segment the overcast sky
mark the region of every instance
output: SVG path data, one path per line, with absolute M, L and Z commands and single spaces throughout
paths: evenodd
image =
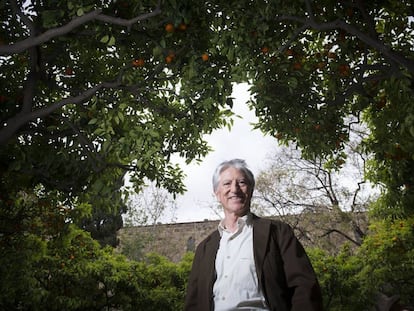
M 274 150 L 278 144 L 276 139 L 269 136 L 265 136 L 258 130 L 253 130 L 250 123 L 256 121 L 254 112 L 249 110 L 246 103 L 249 96 L 247 85 L 243 84 L 234 86 L 233 93 L 234 101 L 233 112 L 243 117 L 243 119 L 236 118 L 231 131 L 224 129 L 216 131 L 211 135 L 206 138 L 213 150 L 200 164 L 182 165 L 187 176 L 184 182 L 187 188 L 186 194 L 177 200 L 178 208 L 175 212 L 175 222 L 183 222 L 202 221 L 206 219 L 212 220 L 220 218 L 212 210 L 210 206 L 216 204 L 213 194 L 212 187 L 212 174 L 217 165 L 223 161 L 235 158 L 240 158 L 245 160 L 255 175 L 260 171 L 265 168 L 265 162 L 272 150 Z

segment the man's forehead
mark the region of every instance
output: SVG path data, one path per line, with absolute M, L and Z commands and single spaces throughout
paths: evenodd
M 234 168 L 229 168 L 225 170 L 223 170 L 220 174 L 220 180 L 239 179 L 246 179 L 246 174 L 241 170 Z

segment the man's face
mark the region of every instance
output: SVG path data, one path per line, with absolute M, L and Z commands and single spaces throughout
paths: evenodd
M 242 171 L 232 167 L 230 167 L 221 172 L 217 189 L 215 194 L 218 200 L 222 205 L 224 209 L 225 214 L 234 214 L 238 216 L 243 216 L 249 211 L 251 198 L 253 190 L 250 185 L 248 180 Z

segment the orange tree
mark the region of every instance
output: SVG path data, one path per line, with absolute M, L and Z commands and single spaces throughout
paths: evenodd
M 113 284 L 120 280 L 128 282 L 124 274 L 113 269 L 112 254 L 106 255 L 78 227 L 88 229 L 104 244 L 113 244 L 113 237 L 103 236 L 107 230 L 113 235 L 122 224 L 120 214 L 124 207 L 123 188 L 126 174 L 133 188 L 138 191 L 146 178 L 174 193 L 183 193 L 182 170 L 169 160 L 172 156 L 179 155 L 189 161 L 197 161 L 210 150 L 202 137 L 218 127 L 230 125 L 231 85 L 229 60 L 218 54 L 214 56 L 206 51 L 214 44 L 207 4 L 195 2 L 151 1 L 0 1 L 0 239 L 2 259 L 2 293 L 0 305 L 6 309 L 29 308 L 49 309 L 55 304 L 64 309 L 92 309 L 93 298 L 107 275 L 113 276 Z M 107 291 L 97 292 L 109 301 L 116 299 L 105 294 L 123 291 L 109 286 Z M 88 262 L 95 263 L 99 260 L 96 269 L 103 278 L 94 277 Z M 145 301 L 144 295 L 129 290 L 131 297 Z M 27 193 L 33 193 L 34 201 L 22 203 Z M 71 211 L 70 215 L 62 214 L 59 206 Z M 39 202 L 39 189 L 46 194 Z M 53 233 L 48 232 L 50 226 L 58 226 Z M 101 266 L 108 267 L 108 272 L 101 272 Z
M 366 176 L 375 182 L 385 186 L 381 206 L 377 210 L 381 216 L 390 215 L 394 217 L 411 214 L 413 205 L 414 147 L 414 109 L 412 104 L 414 67 L 413 50 L 414 31 L 413 8 L 411 1 L 304 1 L 287 2 L 281 1 L 260 2 L 256 1 L 242 1 L 221 3 L 219 18 L 221 24 L 217 24 L 218 44 L 222 47 L 221 52 L 229 58 L 238 60 L 238 65 L 234 70 L 234 77 L 251 82 L 252 101 L 251 106 L 255 108 L 259 121 L 256 126 L 265 132 L 276 136 L 282 143 L 295 142 L 305 157 L 312 158 L 319 156 L 340 159 L 335 163 L 342 163 L 346 155 L 343 151 L 344 143 L 348 141 L 356 123 L 363 124 L 369 133 L 360 147 L 368 154 L 373 154 Z
M 302 150 L 305 157 L 323 156 L 344 159 L 343 143 L 348 140 L 355 122 L 364 124 L 370 132 L 361 146 L 368 154 L 373 154 L 366 176 L 375 182 L 385 185 L 384 196 L 377 209 L 381 215 L 397 216 L 410 214 L 413 196 L 413 144 L 412 77 L 414 66 L 412 46 L 413 34 L 412 4 L 408 1 L 344 2 L 322 2 L 299 1 L 287 4 L 282 1 L 267 3 L 244 1 L 212 1 L 201 4 L 186 1 L 102 2 L 33 2 L 22 4 L 1 2 L 0 56 L 1 66 L 1 119 L 0 137 L 3 180 L 23 175 L 20 181 L 33 185 L 38 183 L 93 202 L 98 209 L 119 205 L 119 190 L 126 172 L 131 172 L 130 179 L 138 189 L 145 176 L 173 192 L 182 192 L 181 171 L 169 161 L 171 155 L 178 154 L 190 161 L 200 158 L 209 151 L 201 136 L 228 123 L 231 81 L 249 81 L 252 85 L 252 104 L 260 120 L 257 126 L 265 132 L 275 135 L 283 142 L 294 141 Z
M 0 126 L 1 190 L 5 202 L 9 193 L 17 192 L 20 187 L 33 187 L 39 184 L 60 192 L 68 204 L 73 198 L 85 202 L 93 202 L 94 217 L 89 220 L 79 220 L 79 225 L 94 232 L 111 222 L 112 232 L 121 226 L 119 214 L 123 209 L 121 190 L 126 173 L 134 189 L 139 190 L 145 177 L 174 193 L 183 193 L 182 170 L 170 161 L 171 155 L 179 155 L 189 161 L 198 160 L 209 151 L 202 136 L 217 128 L 230 124 L 229 95 L 231 91 L 229 61 L 224 57 L 205 57 L 213 36 L 205 4 L 152 1 L 32 1 L 24 3 L 16 1 L 1 1 L 0 48 L 0 114 L 2 122 Z M 114 215 L 107 218 L 99 214 Z
M 394 223 L 412 217 L 414 198 L 414 107 L 411 99 L 414 94 L 413 80 L 414 70 L 414 11 L 411 1 L 298 1 L 288 2 L 275 0 L 266 2 L 254 1 L 215 1 L 221 10 L 216 15 L 217 44 L 228 59 L 237 61 L 237 67 L 233 68 L 233 78 L 251 83 L 252 98 L 249 105 L 254 108 L 259 119 L 256 127 L 267 133 L 276 137 L 284 144 L 294 142 L 305 158 L 313 159 L 319 157 L 327 159 L 331 170 L 338 168 L 345 162 L 347 155 L 344 151 L 344 145 L 353 139 L 352 135 L 363 135 L 361 142 L 357 147 L 366 157 L 365 177 L 381 187 L 381 198 L 371 207 L 372 214 L 388 221 L 379 221 L 380 231 L 394 231 Z M 332 266 L 340 271 L 338 280 L 351 294 L 358 285 L 362 288 L 353 297 L 331 292 L 326 287 L 323 293 L 331 295 L 331 303 L 339 305 L 347 303 L 343 310 L 373 302 L 375 291 L 385 291 L 389 294 L 400 293 L 407 303 L 412 303 L 408 295 L 413 289 L 410 280 L 413 274 L 413 267 L 407 258 L 400 266 L 396 263 L 399 257 L 408 258 L 411 254 L 406 246 L 387 256 L 377 253 L 368 239 L 356 259 L 345 254 L 340 258 L 332 258 Z M 375 271 L 379 263 L 388 267 L 365 282 L 363 277 L 355 278 L 351 275 L 362 267 L 369 273 Z M 412 242 L 413 234 L 411 225 L 405 239 Z M 393 243 L 380 234 L 376 238 L 384 238 L 383 244 Z M 364 133 L 357 131 L 363 127 Z M 318 271 L 323 279 L 323 271 Z

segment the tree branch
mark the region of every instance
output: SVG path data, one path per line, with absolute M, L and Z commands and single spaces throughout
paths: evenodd
M 129 20 L 126 20 L 121 18 L 117 18 L 102 14 L 102 10 L 98 9 L 85 14 L 79 17 L 74 18 L 70 22 L 63 26 L 51 29 L 35 37 L 31 36 L 14 44 L 8 45 L 0 46 L 0 55 L 10 55 L 16 53 L 20 53 L 31 47 L 37 46 L 54 38 L 68 33 L 82 25 L 93 20 L 96 20 L 122 26 L 130 26 L 140 21 L 148 19 L 161 13 L 160 4 L 159 2 L 157 6 L 152 12 L 141 15 Z
M 113 88 L 118 87 L 122 84 L 120 78 L 119 78 L 113 82 L 104 82 L 97 85 L 85 91 L 79 95 L 75 96 L 71 96 L 67 98 L 61 100 L 49 106 L 44 107 L 35 111 L 27 112 L 23 110 L 17 114 L 6 121 L 6 125 L 0 130 L 0 145 L 6 143 L 18 130 L 22 126 L 30 121 L 40 118 L 44 117 L 59 109 L 68 104 L 77 104 L 82 103 L 89 99 L 97 92 L 102 89 L 107 88 Z
M 110 16 L 101 14 L 96 17 L 95 19 L 101 21 L 116 25 L 130 27 L 134 24 L 140 21 L 142 21 L 148 19 L 161 13 L 160 4 L 158 4 L 155 10 L 151 12 L 144 14 L 141 15 L 131 19 L 127 20 L 120 18 Z
M 95 10 L 84 15 L 76 18 L 75 18 L 65 25 L 64 26 L 51 29 L 35 37 L 30 37 L 11 45 L 0 46 L 0 55 L 8 55 L 22 52 L 26 50 L 31 47 L 36 46 L 48 41 L 53 38 L 66 34 L 85 23 L 90 21 L 96 18 L 100 13 L 101 15 L 101 10 Z
M 361 243 L 353 239 L 346 234 L 341 231 L 340 231 L 336 229 L 330 229 L 324 234 L 319 237 L 324 237 L 333 233 L 337 233 L 353 243 L 358 246 L 361 246 Z
M 303 25 L 300 29 L 312 29 L 320 31 L 327 31 L 335 29 L 341 29 L 355 36 L 368 45 L 378 51 L 391 61 L 399 64 L 407 69 L 412 73 L 414 73 L 414 61 L 407 58 L 400 53 L 394 51 L 388 46 L 384 44 L 379 40 L 371 37 L 365 32 L 349 24 L 342 20 L 338 19 L 330 22 L 320 23 L 316 22 L 313 18 L 302 18 L 295 16 L 291 16 L 284 15 L 276 17 L 276 21 L 289 21 L 299 23 Z

